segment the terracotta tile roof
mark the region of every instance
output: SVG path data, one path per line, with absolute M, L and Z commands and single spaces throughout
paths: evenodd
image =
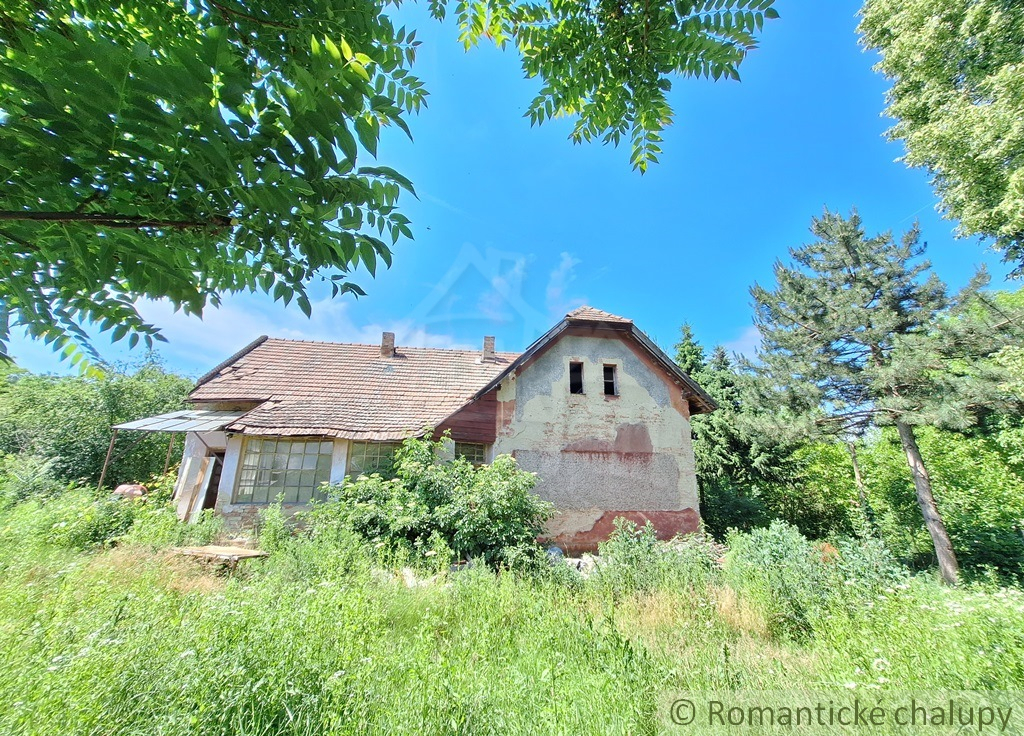
M 482 362 L 480 351 L 398 347 L 394 358 L 381 358 L 379 345 L 369 345 L 270 339 L 254 343 L 233 361 L 204 376 L 189 397 L 194 402 L 227 401 L 264 401 L 226 429 L 253 434 L 297 435 L 323 435 L 366 440 L 398 440 L 438 424 L 467 403 L 477 391 L 501 373 L 519 356 L 515 353 L 496 353 L 493 359 Z
M 589 306 L 582 306 L 566 314 L 566 318 L 571 321 L 603 322 L 608 323 L 633 324 L 632 320 L 628 319 L 599 310 Z

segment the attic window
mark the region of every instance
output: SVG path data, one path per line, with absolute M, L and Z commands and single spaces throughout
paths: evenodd
M 463 458 L 475 466 L 486 464 L 486 445 L 478 443 L 470 443 L 456 442 L 454 448 L 455 456 Z
M 607 364 L 603 366 L 604 390 L 604 394 L 607 396 L 617 396 L 616 366 Z
M 569 367 L 569 386 L 571 394 L 583 394 L 583 362 L 570 362 Z

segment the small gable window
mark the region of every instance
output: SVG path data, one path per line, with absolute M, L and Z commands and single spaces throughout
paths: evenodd
M 475 466 L 486 464 L 486 448 L 485 444 L 456 442 L 454 448 L 455 456 L 463 458 Z
M 569 388 L 571 394 L 583 394 L 583 362 L 569 362 Z
M 603 366 L 604 394 L 607 396 L 618 396 L 616 374 L 616 366 L 607 364 Z

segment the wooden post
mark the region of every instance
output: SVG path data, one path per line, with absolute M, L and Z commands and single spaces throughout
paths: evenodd
M 174 445 L 175 435 L 170 433 L 170 439 L 166 456 L 163 474 L 166 475 L 168 471 Z
M 97 489 L 98 491 L 102 490 L 108 467 L 113 451 L 118 432 L 118 429 L 114 428 L 112 431 L 112 435 L 101 472 Z

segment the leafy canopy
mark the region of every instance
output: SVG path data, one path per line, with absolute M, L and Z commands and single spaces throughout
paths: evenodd
M 8 454 L 17 459 L 11 462 L 19 468 L 32 467 L 30 456 L 46 459 L 54 476 L 64 481 L 83 480 L 92 486 L 99 478 L 111 437 L 111 425 L 126 421 L 180 409 L 193 385 L 190 378 L 168 372 L 152 359 L 142 365 L 130 367 L 111 367 L 99 377 L 35 375 L 26 372 L 12 373 L 9 379 L 0 384 L 0 455 Z M 143 482 L 163 470 L 167 457 L 169 436 L 157 433 L 122 432 L 118 435 L 107 476 L 109 489 L 123 482 Z M 174 462 L 181 458 L 181 443 L 179 439 L 170 457 Z
M 881 53 L 877 69 L 892 80 L 887 114 L 898 121 L 889 132 L 890 137 L 904 142 L 906 164 L 927 169 L 948 217 L 959 220 L 959 233 L 965 237 L 978 235 L 994 239 L 1009 261 L 1016 261 L 1018 275 L 1024 272 L 1024 110 L 1024 4 L 1002 0 L 867 0 L 862 11 L 861 31 L 864 45 Z
M 93 322 L 115 339 L 160 339 L 158 331 L 139 316 L 134 303 L 139 297 L 168 298 L 178 309 L 197 314 L 225 293 L 261 290 L 310 312 L 306 283 L 329 270 L 335 293 L 360 290 L 347 276 L 360 264 L 373 273 L 378 262 L 391 263 L 389 244 L 410 233 L 407 219 L 395 209 L 401 186 L 412 190 L 407 179 L 387 167 L 358 166 L 361 150 L 375 155 L 381 126 L 396 125 L 407 130 L 404 115 L 423 106 L 422 84 L 408 73 L 417 45 L 414 35 L 392 25 L 381 2 L 365 0 L 354 6 L 329 0 L 243 2 L 211 0 L 188 2 L 61 0 L 45 4 L 16 0 L 0 9 L 0 43 L 6 52 L 0 70 L 0 330 L 1 351 L 14 324 L 76 356 L 75 343 L 89 344 L 80 322 Z
M 116 340 L 162 339 L 157 327 L 142 319 L 135 306 L 139 298 L 167 298 L 175 307 L 196 315 L 228 293 L 261 290 L 310 312 L 307 284 L 317 276 L 332 281 L 333 294 L 363 292 L 349 277 L 360 266 L 373 275 L 379 263 L 391 265 L 391 246 L 412 231 L 397 206 L 401 188 L 412 191 L 411 182 L 389 167 L 361 165 L 366 153 L 376 157 L 381 128 L 393 125 L 409 132 L 405 117 L 423 108 L 426 92 L 410 71 L 419 41 L 387 15 L 397 0 L 169 0 L 53 0 L 10 0 L 0 10 L 0 265 L 0 356 L 4 355 L 11 328 L 19 325 L 76 361 L 91 348 L 83 324 L 92 323 Z M 501 46 L 514 40 L 527 75 L 544 83 L 528 114 L 534 124 L 562 114 L 578 117 L 572 140 L 631 141 L 633 166 L 642 171 L 658 158 L 661 131 L 672 117 L 667 100 L 672 75 L 738 78 L 738 68 L 766 19 L 777 17 L 772 0 L 683 0 L 673 3 L 477 0 L 454 5 L 466 46 L 488 37 Z M 433 15 L 445 18 L 448 1 L 431 0 Z
M 577 143 L 598 139 L 615 145 L 628 138 L 631 146 L 631 164 L 642 173 L 659 158 L 662 130 L 671 122 L 673 111 L 666 98 L 672 87 L 671 76 L 739 79 L 738 66 L 755 45 L 765 20 L 779 17 L 772 0 L 686 0 L 651 2 L 644 0 L 551 0 L 542 3 L 525 0 L 476 0 L 457 3 L 456 12 L 463 42 L 468 48 L 486 37 L 503 47 L 512 40 L 521 53 L 525 76 L 540 79 L 543 85 L 526 113 L 534 125 L 558 116 L 577 117 L 570 138 Z M 434 16 L 444 19 L 448 0 L 430 0 Z

